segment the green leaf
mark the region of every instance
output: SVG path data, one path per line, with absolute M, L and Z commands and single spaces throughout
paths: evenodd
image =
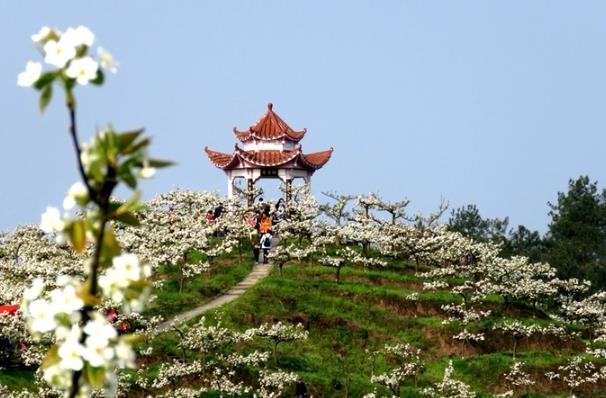
M 76 57 L 79 58 L 83 57 L 86 55 L 88 47 L 85 45 L 80 45 L 76 50 Z
M 85 250 L 86 246 L 86 232 L 85 225 L 83 220 L 77 220 L 73 222 L 68 228 L 70 241 L 76 252 L 81 253 Z
M 135 194 L 131 196 L 128 200 L 120 205 L 115 211 L 113 215 L 118 216 L 122 214 L 132 210 L 138 203 L 141 197 L 141 192 L 136 192 Z
M 175 164 L 176 163 L 171 161 L 165 160 L 155 159 L 151 159 L 148 161 L 148 165 L 151 167 L 160 168 L 171 166 Z
M 58 353 L 58 347 L 57 345 L 53 345 L 49 350 L 46 355 L 42 362 L 41 367 L 43 369 L 45 369 L 57 363 L 60 359 Z
M 137 181 L 133 174 L 129 172 L 124 172 L 120 174 L 120 179 L 126 183 L 131 189 L 136 189 L 137 185 Z
M 86 376 L 90 384 L 94 387 L 100 387 L 103 385 L 105 378 L 105 368 L 101 367 L 93 367 L 88 364 L 86 366 Z
M 130 288 L 141 290 L 146 287 L 150 286 L 151 284 L 151 282 L 147 280 L 139 280 L 135 281 L 131 281 L 129 285 Z
M 81 284 L 76 293 L 76 296 L 80 298 L 86 305 L 95 306 L 101 304 L 101 300 L 97 297 L 91 294 L 90 295 L 90 290 L 91 280 L 87 279 L 83 284 Z
M 125 212 L 115 216 L 115 219 L 125 224 L 132 226 L 139 226 L 140 224 L 139 220 L 137 218 L 134 214 L 129 212 Z
M 99 68 L 97 71 L 97 75 L 96 75 L 95 79 L 91 80 L 91 83 L 95 85 L 102 85 L 104 82 L 104 75 L 103 71 Z
M 57 76 L 57 73 L 53 71 L 49 71 L 42 74 L 38 80 L 33 84 L 33 87 L 38 90 L 40 90 L 51 84 Z
M 39 101 L 40 112 L 43 113 L 48 105 L 52 97 L 52 85 L 51 84 L 47 85 L 46 85 L 42 91 Z
M 127 131 L 119 134 L 119 144 L 118 144 L 120 151 L 122 151 L 134 142 L 140 135 L 145 130 L 142 128 L 131 131 Z
M 102 244 L 101 250 L 100 263 L 107 265 L 111 264 L 113 257 L 120 255 L 121 251 L 121 247 L 116 239 L 115 234 L 112 227 L 108 226 L 105 232 Z
M 119 338 L 130 345 L 133 345 L 144 342 L 147 338 L 144 334 L 127 334 L 122 336 Z
M 130 154 L 135 152 L 148 146 L 151 142 L 152 141 L 148 138 L 144 138 L 144 139 L 125 149 L 123 151 L 124 154 Z

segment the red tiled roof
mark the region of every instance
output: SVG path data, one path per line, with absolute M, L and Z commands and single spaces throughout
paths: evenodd
M 290 151 L 270 150 L 248 151 L 241 150 L 240 148 L 236 148 L 236 153 L 250 163 L 260 166 L 277 166 L 282 165 L 294 159 L 301 154 L 300 150 L 298 149 Z
M 333 151 L 332 146 L 329 150 L 318 152 L 307 154 L 301 154 L 301 160 L 309 166 L 315 169 L 319 169 L 325 164 L 327 163 L 331 156 Z
M 228 154 L 211 150 L 206 147 L 204 149 L 208 157 L 211 161 L 216 167 L 223 168 L 229 165 L 235 157 L 235 154 Z
M 239 140 L 243 142 L 255 138 L 261 140 L 272 140 L 285 138 L 297 142 L 302 139 L 306 132 L 306 128 L 300 131 L 295 131 L 274 112 L 273 111 L 273 104 L 269 102 L 267 112 L 252 126 L 248 130 L 240 131 L 235 128 L 233 130 Z
M 205 150 L 211 162 L 221 169 L 231 169 L 236 167 L 239 159 L 260 167 L 274 167 L 284 165 L 294 160 L 298 163 L 299 168 L 317 170 L 329 161 L 334 148 L 324 151 L 307 154 L 302 154 L 300 146 L 294 150 L 288 151 L 272 150 L 246 151 L 240 148 L 236 145 L 234 154 L 228 154 L 211 150 L 206 147 Z

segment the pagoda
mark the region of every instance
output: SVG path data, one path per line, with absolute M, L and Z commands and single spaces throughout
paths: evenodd
M 234 193 L 234 183 L 236 178 L 243 178 L 247 179 L 248 205 L 252 207 L 254 186 L 255 182 L 261 178 L 278 178 L 286 184 L 286 199 L 289 200 L 289 194 L 294 178 L 303 178 L 306 184 L 310 184 L 312 174 L 327 163 L 331 156 L 333 148 L 324 151 L 304 154 L 300 142 L 305 135 L 307 130 L 295 131 L 274 112 L 272 103 L 268 103 L 267 111 L 256 123 L 245 130 L 241 131 L 234 127 L 233 131 L 241 146 L 236 142 L 234 152 L 230 154 L 214 151 L 205 146 L 205 151 L 208 157 L 213 164 L 224 171 L 227 177 L 228 189 L 228 197 L 232 197 Z

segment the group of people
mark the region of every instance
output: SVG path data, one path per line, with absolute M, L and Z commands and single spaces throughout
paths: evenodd
M 268 259 L 269 252 L 272 246 L 272 226 L 278 223 L 286 218 L 286 207 L 284 199 L 280 198 L 275 205 L 275 209 L 272 213 L 270 203 L 263 202 L 263 198 L 260 198 L 257 203 L 256 208 L 247 219 L 247 222 L 254 228 L 254 232 L 251 236 L 254 257 L 256 264 L 260 262 L 261 253 L 264 264 L 268 264 Z M 224 206 L 221 202 L 216 208 L 207 211 L 206 216 L 206 222 L 211 223 L 220 218 L 224 210 Z M 220 236 L 219 231 L 216 236 Z
M 254 226 L 255 231 L 252 237 L 254 258 L 256 263 L 259 263 L 261 251 L 263 254 L 263 263 L 268 265 L 268 256 L 271 248 L 273 235 L 272 234 L 273 217 L 270 210 L 270 206 L 267 204 L 262 204 L 262 207 L 257 209 L 255 213 L 249 222 Z
M 213 210 L 208 210 L 207 214 L 206 215 L 206 221 L 208 222 L 212 222 L 218 219 L 222 214 L 224 210 L 223 203 L 219 203 L 219 205 Z

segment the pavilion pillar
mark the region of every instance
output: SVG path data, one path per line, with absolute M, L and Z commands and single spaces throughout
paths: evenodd
M 308 173 L 306 177 L 304 177 L 305 184 L 306 184 L 308 189 L 311 190 L 311 175 L 309 174 Z
M 290 203 L 290 202 L 292 198 L 292 178 L 288 179 L 287 179 L 285 185 L 286 183 L 285 196 L 285 200 L 287 204 Z
M 254 183 L 252 178 L 248 178 L 247 181 L 247 203 L 249 208 L 252 208 L 254 204 Z
M 229 199 L 233 198 L 234 190 L 234 179 L 230 176 L 232 175 L 228 175 L 227 182 L 228 183 L 227 190 L 227 195 Z

